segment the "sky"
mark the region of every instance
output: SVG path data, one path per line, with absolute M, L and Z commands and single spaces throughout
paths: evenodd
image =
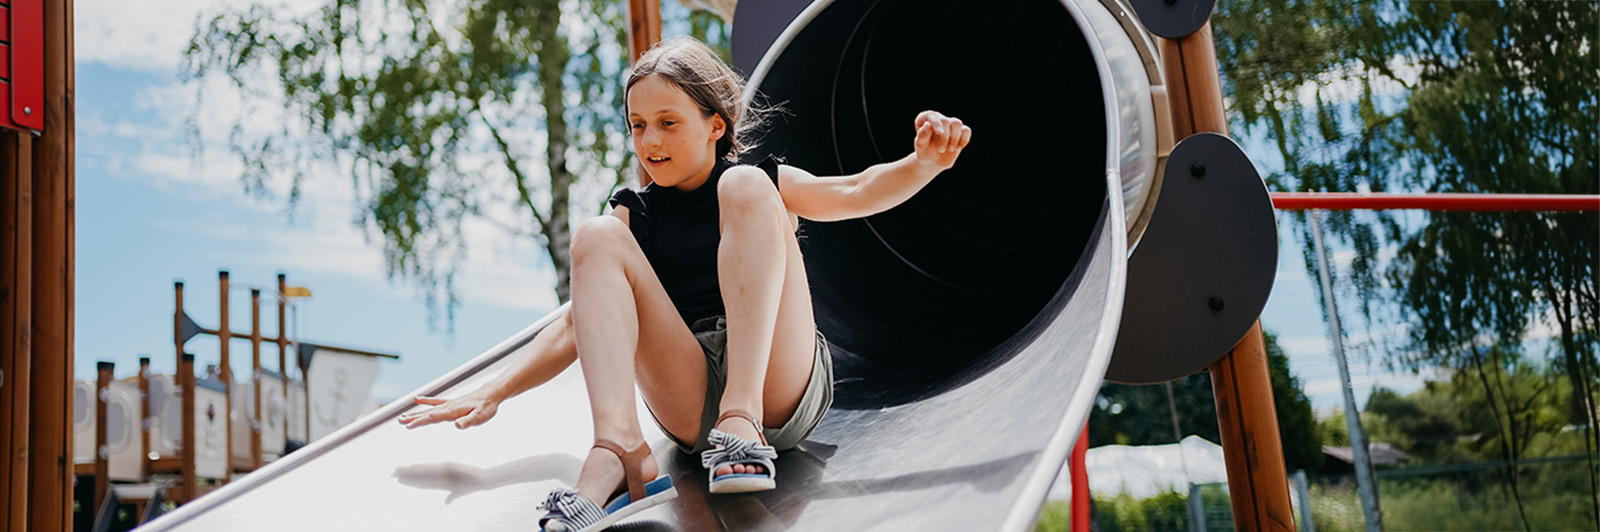
M 185 310 L 204 327 L 216 327 L 219 319 L 218 270 L 230 271 L 230 323 L 234 332 L 249 333 L 249 286 L 263 288 L 263 335 L 277 335 L 276 310 L 270 303 L 278 272 L 287 274 L 290 285 L 308 287 L 315 295 L 297 302 L 294 330 L 303 340 L 397 354 L 399 361 L 384 360 L 372 394 L 379 403 L 401 397 L 467 361 L 556 308 L 553 270 L 537 244 L 484 222 L 466 227 L 467 252 L 457 276 L 460 299 L 453 334 L 431 317 L 419 294 L 403 281 L 390 280 L 384 270 L 380 236 L 353 223 L 359 207 L 348 174 L 335 163 L 314 163 L 299 204 L 291 212 L 282 197 L 248 195 L 238 177 L 241 166 L 224 147 L 234 116 L 247 115 L 246 129 L 261 131 L 280 126 L 282 110 L 245 100 L 219 82 L 200 87 L 179 77 L 181 55 L 199 17 L 245 1 L 174 0 L 155 11 L 137 2 L 82 0 L 77 1 L 77 75 L 76 378 L 93 379 L 96 361 L 114 361 L 118 378 L 135 374 L 139 356 L 150 356 L 155 372 L 171 373 L 177 364 L 172 340 L 173 282 L 185 282 Z M 1280 251 L 1276 283 L 1263 315 L 1264 328 L 1276 334 L 1315 409 L 1325 412 L 1342 407 L 1338 376 L 1316 298 L 1316 280 L 1308 278 L 1299 251 L 1302 245 L 1280 212 Z M 1387 373 L 1373 356 L 1358 353 L 1350 358 L 1355 394 L 1361 403 L 1375 384 L 1407 392 L 1420 386 L 1421 376 Z M 1246 138 L 1240 142 L 1264 172 L 1280 164 L 1273 149 L 1260 139 Z M 201 334 L 185 347 L 197 355 L 197 367 L 217 363 L 219 346 L 215 338 Z M 237 339 L 230 347 L 235 373 L 249 365 L 249 342 Z M 187 137 L 185 121 L 194 116 L 199 127 L 199 151 Z M 276 370 L 276 349 L 263 349 L 264 365 Z M 315 0 L 292 0 L 287 9 L 303 9 Z M 1348 252 L 1334 251 L 1335 261 L 1348 260 Z

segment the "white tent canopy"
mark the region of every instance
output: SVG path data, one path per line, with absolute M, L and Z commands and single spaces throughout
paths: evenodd
M 1227 481 L 1223 449 L 1218 445 L 1197 436 L 1190 435 L 1177 444 L 1142 446 L 1108 445 L 1089 449 L 1085 458 L 1090 488 L 1093 493 L 1107 496 L 1125 493 L 1137 498 L 1147 498 L 1165 491 L 1187 493 L 1189 483 L 1214 483 Z M 1050 498 L 1068 498 L 1070 494 L 1070 477 L 1065 467 L 1051 490 Z

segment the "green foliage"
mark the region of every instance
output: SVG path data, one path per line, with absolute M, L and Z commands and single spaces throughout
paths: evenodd
M 1595 28 L 1600 27 L 1600 4 L 1592 2 L 1423 2 L 1336 0 L 1246 0 L 1221 4 L 1213 21 L 1225 90 L 1232 101 L 1232 127 L 1248 132 L 1260 131 L 1273 141 L 1285 164 L 1267 177 L 1271 187 L 1286 190 L 1600 194 L 1600 75 Z M 1389 364 L 1414 370 L 1436 367 L 1467 371 L 1484 391 L 1480 415 L 1485 441 L 1510 460 L 1538 441 L 1553 400 L 1565 423 L 1583 428 L 1586 452 L 1600 451 L 1600 360 L 1600 218 L 1591 213 L 1432 213 L 1402 218 L 1386 214 L 1335 212 L 1326 217 L 1332 245 L 1356 252 L 1349 264 L 1329 266 L 1337 290 L 1354 295 L 1366 323 L 1390 326 L 1373 312 L 1389 312 L 1405 324 L 1406 343 L 1384 351 Z M 1536 329 L 1555 330 L 1557 352 L 1548 372 L 1524 376 L 1496 368 L 1518 368 L 1525 356 L 1524 344 Z M 1591 518 L 1600 522 L 1600 464 L 1590 463 Z M 1295 216 L 1312 279 L 1318 274 L 1304 213 Z M 1399 248 L 1392 261 L 1379 260 L 1379 249 Z M 1564 374 L 1566 386 L 1555 385 L 1554 372 Z M 1517 380 L 1548 380 L 1540 388 Z
M 1093 519 L 1099 531 L 1106 532 L 1135 531 L 1188 531 L 1187 496 L 1169 490 L 1148 498 L 1138 499 L 1126 494 L 1121 494 L 1108 498 L 1097 496 L 1091 498 Z
M 1525 485 L 1525 507 L 1522 512 L 1504 489 L 1483 489 L 1479 474 L 1459 474 L 1447 476 L 1383 480 L 1381 487 L 1384 529 L 1397 531 L 1494 530 L 1523 529 L 1523 513 L 1531 530 L 1594 530 L 1594 523 L 1589 517 L 1581 471 L 1571 467 L 1570 462 L 1523 468 L 1529 469 L 1529 481 Z M 1574 481 L 1566 483 L 1578 490 L 1566 490 L 1561 483 L 1533 473 L 1551 473 Z
M 1312 519 L 1315 530 L 1319 532 L 1361 532 L 1365 531 L 1363 510 L 1353 482 L 1340 484 L 1313 484 L 1308 487 L 1309 498 L 1312 506 Z
M 1263 330 L 1269 371 L 1271 377 L 1275 410 L 1285 457 L 1285 464 L 1288 471 L 1304 470 L 1310 475 L 1321 471 L 1325 457 L 1321 450 L 1322 438 L 1309 400 L 1303 392 L 1301 382 L 1290 372 L 1288 356 L 1277 342 L 1276 335 Z
M 1496 366 L 1456 371 L 1446 380 L 1427 382 L 1422 389 L 1403 396 L 1382 387 L 1373 390 L 1361 419 L 1371 441 L 1393 444 L 1413 457 L 1409 467 L 1583 454 L 1582 435 L 1567 423 L 1566 399 L 1572 386 L 1563 373 L 1518 362 L 1507 370 Z M 1341 413 L 1322 420 L 1330 445 L 1349 445 Z M 1494 405 L 1508 402 L 1510 407 Z
M 1521 362 L 1505 367 L 1495 364 L 1457 370 L 1446 380 L 1428 382 L 1421 390 L 1404 395 L 1378 387 L 1369 398 L 1361 419 L 1371 441 L 1393 444 L 1412 457 L 1403 467 L 1379 473 L 1399 475 L 1379 483 L 1385 528 L 1393 530 L 1569 529 L 1594 527 L 1585 434 L 1568 424 L 1567 401 L 1572 386 L 1562 372 Z M 1342 413 L 1321 421 L 1330 445 L 1348 445 Z
M 1221 443 L 1210 373 L 1202 372 L 1171 382 L 1174 400 L 1169 404 L 1164 385 L 1130 385 L 1111 383 L 1103 384 L 1089 423 L 1090 445 L 1152 445 L 1174 443 L 1172 406 L 1176 406 L 1179 426 L 1184 435 L 1196 435 L 1213 442 Z M 1265 343 L 1281 440 L 1284 446 L 1286 466 L 1291 471 L 1302 469 L 1314 474 L 1320 470 L 1323 462 L 1322 445 L 1313 412 L 1297 378 L 1289 370 L 1287 356 L 1277 342 L 1275 334 L 1265 333 Z
M 622 116 L 622 78 L 627 66 L 625 6 L 614 0 L 329 0 L 319 9 L 297 14 L 256 4 L 203 17 L 184 56 L 183 75 L 197 81 L 220 75 L 255 101 L 281 104 L 288 121 L 280 129 L 257 135 L 243 126 L 251 113 L 242 113 L 229 140 L 231 150 L 245 163 L 245 190 L 265 195 L 272 175 L 289 174 L 288 201 L 291 209 L 299 197 L 303 180 L 318 161 L 336 161 L 350 169 L 358 199 L 357 224 L 380 235 L 389 275 L 416 283 L 432 309 L 454 316 L 454 272 L 464 252 L 463 220 L 479 216 L 545 246 L 557 273 L 559 299 L 566 300 L 570 221 L 599 213 L 604 193 L 631 177 L 632 163 Z M 693 15 L 698 32 L 726 36 L 725 28 L 713 15 Z M 495 207 L 520 213 L 513 221 L 488 218 Z M 582 200 L 572 195 L 577 189 L 589 191 Z
M 1042 507 L 1034 528 L 1035 532 L 1068 532 L 1072 531 L 1071 514 L 1071 500 L 1063 499 L 1049 499 Z

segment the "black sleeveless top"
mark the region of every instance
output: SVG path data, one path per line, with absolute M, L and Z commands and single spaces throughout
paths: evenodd
M 617 191 L 609 202 L 610 206 L 622 205 L 628 208 L 630 229 L 684 322 L 690 324 L 699 319 L 726 314 L 718 283 L 717 250 L 720 239 L 720 213 L 717 200 L 717 185 L 723 173 L 737 163 L 718 158 L 708 180 L 693 191 L 684 191 L 651 183 L 638 190 L 624 189 Z M 777 184 L 777 167 L 781 160 L 770 155 L 757 164 Z

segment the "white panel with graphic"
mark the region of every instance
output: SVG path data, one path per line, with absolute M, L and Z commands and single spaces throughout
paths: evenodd
M 379 371 L 379 362 L 372 356 L 351 354 L 325 349 L 316 351 L 307 374 L 311 410 L 310 429 L 311 440 L 315 441 L 333 432 L 358 418 L 364 411 L 370 399 L 370 391 Z

